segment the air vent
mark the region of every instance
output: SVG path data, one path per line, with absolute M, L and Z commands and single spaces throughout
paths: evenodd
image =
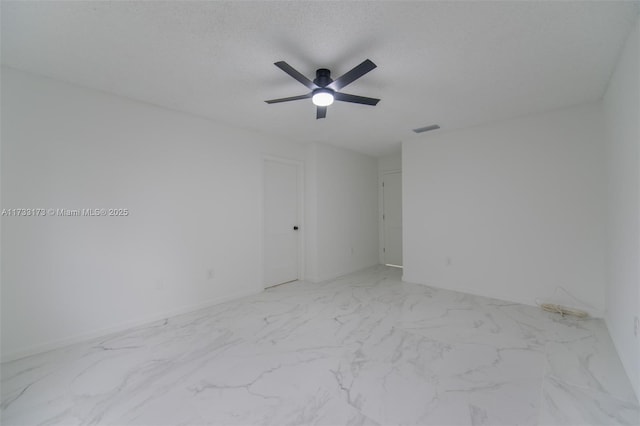
M 436 124 L 428 126 L 414 129 L 412 130 L 416 133 L 420 133 L 438 129 L 440 129 L 440 126 Z

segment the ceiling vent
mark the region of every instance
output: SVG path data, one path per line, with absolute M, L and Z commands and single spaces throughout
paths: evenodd
M 440 126 L 436 124 L 432 125 L 431 125 L 424 127 L 414 129 L 412 130 L 416 133 L 421 133 L 433 130 L 440 129 Z

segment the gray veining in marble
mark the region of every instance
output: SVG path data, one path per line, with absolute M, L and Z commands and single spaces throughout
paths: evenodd
M 565 318 L 532 307 L 400 282 L 400 270 L 379 266 L 318 285 L 300 282 L 279 286 L 256 295 L 50 352 L 1 365 L 1 417 L 3 425 L 61 424 L 160 425 L 562 425 L 640 424 L 640 408 L 602 321 Z

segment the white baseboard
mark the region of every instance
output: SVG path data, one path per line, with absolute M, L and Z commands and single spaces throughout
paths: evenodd
M 353 270 L 347 272 L 343 272 L 335 274 L 331 274 L 319 277 L 314 277 L 313 281 L 310 279 L 308 280 L 314 283 L 320 283 L 334 280 L 348 275 L 366 270 L 380 265 L 379 263 L 373 263 L 373 264 Z
M 422 285 L 439 289 L 453 291 L 482 297 L 495 299 L 503 301 L 536 307 L 539 307 L 535 300 L 531 300 L 523 298 L 513 297 L 505 297 L 504 295 L 490 292 L 480 292 L 476 289 L 461 285 L 453 286 L 444 286 L 437 283 L 426 283 L 416 280 L 412 280 L 412 276 L 407 280 L 403 274 L 402 282 L 405 282 Z M 587 311 L 590 317 L 599 319 L 604 318 L 604 312 L 595 308 L 590 308 L 580 307 L 580 309 Z
M 218 298 L 210 299 L 205 302 L 182 307 L 159 313 L 143 318 L 125 322 L 117 325 L 74 335 L 67 338 L 60 339 L 40 345 L 37 345 L 2 354 L 0 362 L 4 363 L 34 355 L 54 350 L 96 338 L 103 337 L 129 329 L 145 325 L 179 315 L 204 309 L 225 302 L 261 293 L 265 289 L 258 289 L 238 293 Z

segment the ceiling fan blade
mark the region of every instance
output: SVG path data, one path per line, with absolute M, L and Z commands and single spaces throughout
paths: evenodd
M 317 114 L 316 118 L 319 119 L 325 118 L 326 117 L 327 107 L 325 106 L 318 106 L 317 109 Z
M 268 100 L 264 101 L 269 104 L 285 102 L 299 100 L 311 98 L 313 94 L 312 93 L 308 93 L 308 94 L 290 97 Z
M 284 61 L 274 62 L 274 64 L 286 73 L 304 85 L 311 90 L 318 88 L 319 87 L 302 74 L 296 70 Z
M 328 85 L 328 87 L 335 90 L 339 90 L 344 87 L 356 80 L 377 67 L 373 62 L 367 59 Z
M 340 101 L 347 102 L 356 103 L 374 106 L 381 100 L 379 99 L 371 98 L 342 93 L 336 92 L 334 95 L 334 99 Z

